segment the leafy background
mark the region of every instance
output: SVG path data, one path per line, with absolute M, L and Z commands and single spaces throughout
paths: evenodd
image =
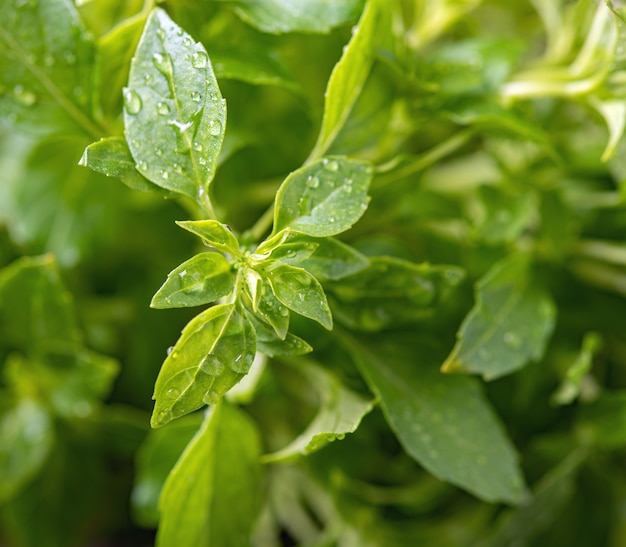
M 624 11 L 618 2 L 481 0 L 288 2 L 279 0 L 198 2 L 5 0 L 0 32 L 0 541 L 9 546 L 132 545 L 292 545 L 385 546 L 424 545 L 621 545 L 625 544 L 626 350 L 622 320 L 626 311 L 624 165 L 626 112 Z M 180 361 L 195 365 L 193 379 L 178 375 Z M 214 374 L 200 376 L 197 359 Z

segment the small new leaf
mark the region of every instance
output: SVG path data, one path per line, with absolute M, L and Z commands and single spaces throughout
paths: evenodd
M 372 177 L 372 168 L 368 163 L 340 157 L 333 157 L 320 160 L 296 170 L 287 177 L 277 192 L 274 221 L 274 235 L 287 227 L 308 235 L 318 237 L 333 236 L 345 231 L 358 221 L 366 210 L 369 199 L 366 193 Z
M 457 334 L 457 343 L 442 366 L 442 372 L 460 372 L 481 374 L 485 380 L 491 380 L 510 373 L 541 357 L 555 324 L 555 306 L 549 294 L 535 283 L 531 275 L 531 264 L 528 255 L 511 256 L 494 266 L 478 283 L 476 289 L 476 304 L 463 322 Z
M 226 116 L 226 107 L 219 90 L 206 50 L 173 22 L 163 10 L 155 9 L 150 14 L 131 65 L 128 87 L 124 89 L 124 114 L 125 134 L 132 155 L 141 174 L 162 188 L 187 195 L 205 208 L 208 202 L 208 187 L 213 178 L 223 139 Z
M 189 307 L 207 304 L 227 295 L 233 290 L 235 277 L 227 260 L 221 254 L 214 252 L 207 252 L 199 254 L 184 262 L 169 274 L 166 281 L 153 297 L 150 305 L 154 308 L 166 308 Z
M 219 251 L 232 254 L 236 256 L 240 256 L 238 240 L 230 229 L 223 224 L 215 220 L 201 220 L 197 221 L 177 221 L 176 223 L 181 227 L 199 237 L 208 245 Z
M 207 403 L 214 404 L 247 373 L 254 359 L 256 348 L 256 334 L 250 322 L 237 311 L 234 304 L 221 304 L 208 309 L 197 316 L 184 328 L 181 336 L 163 364 L 155 385 L 154 395 L 155 403 L 151 423 L 153 427 L 159 427 L 178 417 L 198 409 Z
M 286 265 L 280 265 L 268 272 L 268 277 L 273 293 L 279 301 L 293 311 L 318 322 L 328 330 L 332 329 L 332 317 L 323 288 L 315 278 L 304 269 Z

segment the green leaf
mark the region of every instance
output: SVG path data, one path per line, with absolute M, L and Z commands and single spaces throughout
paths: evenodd
M 199 412 L 181 418 L 162 428 L 150 431 L 145 441 L 137 452 L 136 461 L 136 474 L 131 499 L 133 514 L 139 524 L 146 527 L 156 527 L 159 521 L 158 502 L 164 483 L 186 447 L 201 426 L 203 418 Z
M 256 335 L 250 322 L 237 311 L 234 304 L 220 304 L 204 311 L 189 322 L 184 328 L 181 336 L 164 362 L 156 382 L 153 397 L 156 401 L 151 420 L 152 427 L 162 426 L 174 419 L 197 409 L 208 403 L 214 404 L 247 373 L 254 359 L 256 348 Z
M 264 32 L 278 34 L 293 32 L 327 33 L 335 27 L 351 23 L 356 20 L 362 9 L 364 0 L 337 0 L 321 2 L 317 0 L 300 0 L 296 3 L 289 0 L 218 0 L 232 5 L 239 16 L 246 22 Z
M 14 405 L 0 410 L 0 503 L 8 500 L 43 467 L 50 451 L 54 438 L 54 434 L 52 421 L 46 409 L 38 402 L 29 398 L 25 398 L 18 401 Z
M 125 185 L 135 190 L 147 192 L 158 192 L 165 196 L 171 195 L 171 193 L 152 183 L 138 172 L 126 141 L 120 137 L 109 137 L 93 143 L 86 148 L 80 160 L 79 164 L 105 175 L 119 178 Z
M 131 65 L 128 87 L 124 91 L 124 112 L 125 136 L 140 173 L 159 186 L 186 195 L 210 210 L 207 192 L 214 175 L 223 139 L 226 116 L 226 109 L 205 48 L 176 25 L 162 9 L 155 9 L 149 17 Z
M 232 254 L 240 257 L 239 244 L 236 237 L 228 227 L 221 223 L 215 220 L 201 220 L 199 221 L 176 221 L 179 226 L 199 237 L 208 245 L 219 251 Z
M 519 503 L 525 498 L 525 487 L 515 451 L 475 380 L 467 377 L 442 375 L 437 369 L 441 351 L 432 348 L 434 341 L 421 339 L 416 344 L 415 335 L 398 336 L 365 345 L 352 340 L 347 341 L 347 345 L 372 391 L 379 397 L 385 417 L 407 453 L 436 477 L 460 487 L 487 502 Z
M 0 272 L 0 328 L 3 332 L 3 338 L 29 354 L 39 354 L 76 344 L 80 338 L 75 318 L 71 296 L 63 287 L 55 259 L 50 254 L 41 257 L 21 258 Z
M 337 282 L 328 284 L 329 299 L 338 320 L 354 329 L 368 331 L 376 331 L 387 327 L 409 323 L 431 317 L 465 276 L 461 268 L 450 266 L 435 266 L 427 264 L 420 265 L 401 259 L 389 257 L 371 257 L 369 261 L 369 266 Z
M 318 279 L 338 280 L 351 275 L 367 267 L 369 263 L 368 259 L 363 255 L 351 247 L 334 238 L 326 238 L 318 240 L 318 245 L 312 256 L 299 265 L 308 271 Z
M 290 460 L 300 455 L 308 455 L 322 448 L 332 441 L 344 439 L 345 435 L 356 431 L 363 417 L 370 412 L 373 407 L 374 402 L 363 397 L 345 387 L 337 377 L 327 370 L 311 361 L 303 363 L 298 363 L 298 370 L 302 375 L 309 389 L 314 389 L 320 401 L 317 414 L 304 431 L 287 446 L 273 453 L 263 456 L 263 462 L 282 462 Z
M 324 114 L 319 135 L 313 150 L 310 155 L 311 159 L 319 158 L 326 152 L 334 140 L 338 136 L 359 96 L 368 76 L 375 57 L 376 51 L 388 31 L 388 19 L 389 7 L 381 0 L 368 0 L 362 15 L 350 41 L 346 47 L 341 58 L 334 68 L 328 82 L 325 94 Z
M 99 138 L 104 132 L 92 119 L 94 48 L 92 40 L 85 30 L 74 5 L 70 0 L 43 0 L 36 2 L 21 2 L 17 8 L 14 1 L 4 0 L 0 3 L 0 9 L 4 15 L 0 24 L 0 66 L 3 74 L 0 86 L 0 118 L 22 125 L 30 129 L 74 133 L 78 127 L 92 138 Z
M 191 307 L 210 303 L 230 293 L 234 288 L 235 276 L 228 261 L 220 254 L 216 252 L 205 252 L 197 255 L 181 264 L 169 274 L 166 281 L 153 297 L 150 306 L 156 308 Z
M 332 316 L 323 289 L 317 280 L 304 269 L 286 265 L 279 265 L 267 272 L 267 278 L 274 294 L 279 301 L 293 311 L 318 322 L 328 330 L 332 330 Z
M 288 307 L 282 305 L 280 301 L 277 299 L 269 286 L 264 285 L 261 294 L 256 312 L 256 316 L 272 328 L 280 340 L 285 339 L 289 326 L 290 316 Z
M 549 294 L 538 285 L 532 277 L 530 257 L 519 254 L 511 256 L 495 265 L 476 285 L 476 304 L 463 322 L 457 335 L 457 343 L 442 366 L 443 372 L 463 372 L 480 374 L 487 380 L 495 379 L 523 367 L 531 360 L 539 360 L 543 355 L 545 347 L 555 325 L 555 306 Z
M 368 203 L 367 191 L 372 175 L 371 166 L 364 162 L 338 157 L 322 159 L 291 173 L 283 183 L 277 193 L 275 206 L 274 229 L 275 234 L 286 228 L 316 237 L 333 236 L 345 231 L 358 221 L 365 211 Z
M 157 547 L 167 547 L 175 545 L 213 545 L 223 547 L 239 547 L 251 544 L 252 530 L 258 514 L 262 474 L 259 462 L 260 450 L 260 440 L 254 423 L 241 411 L 223 401 L 208 413 L 203 425 L 186 449 L 167 480 L 159 504 L 162 516 L 156 542 Z

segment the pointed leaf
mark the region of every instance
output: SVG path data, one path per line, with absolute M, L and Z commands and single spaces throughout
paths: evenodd
M 328 330 L 332 330 L 332 318 L 324 292 L 318 281 L 304 269 L 286 265 L 280 265 L 268 272 L 268 279 L 271 285 L 273 293 L 280 302 L 295 312 L 318 322 Z
M 434 476 L 463 488 L 484 501 L 518 503 L 525 497 L 525 487 L 515 451 L 475 380 L 467 377 L 442 375 L 437 369 L 441 351 L 432 349 L 433 340 L 417 343 L 413 334 L 410 339 L 397 338 L 382 340 L 366 345 L 350 340 L 347 345 L 371 389 L 380 399 L 384 415 L 406 451 Z
M 219 251 L 226 253 L 230 253 L 236 256 L 240 256 L 239 248 L 239 244 L 236 237 L 228 227 L 221 223 L 215 220 L 202 220 L 198 221 L 176 221 L 179 226 L 199 237 L 208 245 Z
M 125 134 L 132 155 L 141 174 L 161 187 L 184 194 L 206 207 L 208 187 L 213 178 L 224 134 L 226 108 L 218 87 L 206 50 L 173 22 L 163 10 L 156 9 L 150 14 L 131 65 L 128 87 L 124 91 L 124 112 Z
M 238 547 L 251 544 L 252 530 L 260 507 L 261 469 L 259 462 L 260 440 L 254 423 L 241 411 L 223 401 L 209 411 L 201 429 L 192 440 L 169 476 L 163 490 L 159 506 L 162 515 L 156 542 L 157 547 L 169 547 L 174 545 Z
M 554 327 L 556 310 L 550 295 L 537 285 L 531 277 L 531 262 L 527 255 L 512 255 L 492 268 L 476 285 L 476 305 L 465 319 L 457 335 L 457 343 L 442 367 L 443 372 L 465 372 L 481 374 L 486 380 L 497 378 L 525 366 L 529 361 L 540 359 Z
M 176 418 L 200 408 L 207 403 L 214 404 L 247 373 L 254 359 L 256 348 L 256 335 L 250 322 L 239 314 L 234 304 L 222 304 L 208 309 L 196 317 L 185 326 L 181 336 L 163 364 L 155 385 L 154 395 L 155 403 L 151 423 L 153 427 L 159 427 Z
M 372 175 L 372 168 L 368 163 L 336 157 L 317 161 L 291 173 L 283 183 L 278 191 L 276 198 L 274 222 L 274 234 L 288 227 L 311 236 L 320 237 L 336 235 L 347 230 L 360 219 L 367 207 L 368 202 L 367 191 Z
M 368 258 L 351 247 L 334 238 L 318 239 L 318 245 L 312 256 L 303 262 L 300 266 L 307 270 L 318 279 L 338 280 L 351 275 L 366 268 L 369 263 Z
M 197 255 L 181 264 L 169 274 L 166 281 L 153 297 L 150 305 L 154 308 L 164 308 L 191 307 L 210 303 L 228 294 L 233 290 L 235 277 L 230 264 L 222 255 L 216 252 L 205 252 Z
M 344 439 L 345 435 L 356 431 L 362 419 L 373 407 L 373 401 L 367 399 L 345 387 L 337 377 L 322 367 L 312 362 L 298 364 L 298 371 L 304 376 L 307 386 L 317 392 L 320 402 L 318 413 L 305 430 L 287 446 L 276 452 L 263 456 L 263 462 L 277 462 L 286 461 L 301 455 L 308 455 L 322 448 L 332 441 Z

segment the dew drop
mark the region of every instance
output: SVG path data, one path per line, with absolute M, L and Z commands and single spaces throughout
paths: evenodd
M 141 171 L 146 171 L 148 166 L 147 167 L 147 162 L 146 162 L 142 160 L 137 164 L 137 168 Z
M 319 178 L 315 176 L 310 176 L 307 181 L 307 186 L 310 188 L 314 189 L 319 187 L 319 182 L 320 184 Z
M 166 170 L 162 170 L 161 173 L 161 178 L 165 180 L 167 180 L 169 177 L 169 172 Z
M 142 102 L 140 96 L 133 90 L 128 88 L 124 88 L 123 94 L 124 104 L 127 112 L 132 115 L 138 114 L 142 107 Z
M 213 390 L 210 390 L 205 396 L 203 400 L 208 404 L 215 404 L 219 401 L 220 397 L 220 395 L 217 391 Z
M 155 155 L 161 157 L 163 155 L 163 151 L 159 148 L 155 148 L 154 153 L 155 151 Z
M 159 38 L 159 39 L 164 40 L 165 36 L 165 32 L 163 28 L 158 28 L 160 29 L 157 29 L 156 33 Z
M 208 64 L 208 56 L 205 52 L 201 51 L 196 51 L 192 56 L 191 62 L 193 67 L 197 69 L 205 69 Z
M 193 43 L 192 39 L 188 36 L 186 36 L 183 40 L 183 45 L 186 47 L 190 47 Z
M 203 144 L 197 141 L 194 141 L 193 144 L 193 149 L 200 152 L 203 150 Z
M 197 91 L 192 91 L 191 94 L 191 99 L 195 102 L 200 102 L 202 97 L 201 98 L 201 94 Z
M 207 163 L 207 159 L 203 157 L 199 157 L 201 158 L 198 158 L 198 162 L 200 165 L 205 166 Z
M 338 162 L 334 160 L 330 160 L 331 161 L 327 161 L 325 164 L 326 169 L 331 170 L 329 171 L 335 172 L 337 171 L 339 167 Z
M 169 105 L 167 103 L 163 102 L 158 102 L 156 106 L 158 114 L 164 116 L 169 114 L 171 110 Z
M 503 338 L 506 345 L 511 348 L 516 349 L 521 347 L 522 341 L 518 335 L 512 332 L 506 332 Z
M 215 136 L 219 136 L 222 130 L 222 126 L 220 121 L 218 120 L 213 120 L 209 121 L 209 131 L 210 135 Z
M 167 390 L 167 395 L 173 398 L 176 397 L 178 397 L 180 394 L 180 390 L 177 388 L 171 388 Z
M 145 84 L 149 84 L 152 82 L 153 78 L 152 74 L 148 73 L 147 73 L 145 74 L 144 75 L 144 82 Z
M 343 433 L 336 435 L 336 439 L 339 440 L 344 440 L 345 438 L 345 434 Z
M 187 273 L 186 269 L 184 269 L 178 274 L 181 279 L 184 278 Z
M 224 370 L 224 364 L 219 357 L 214 354 L 209 353 L 202 359 L 199 365 L 201 371 L 208 375 L 215 376 L 220 375 Z
M 169 71 L 169 65 L 168 61 L 167 56 L 159 53 L 154 53 L 152 59 L 153 59 L 153 63 L 158 70 L 162 73 L 167 74 Z
M 176 173 L 181 174 L 182 174 L 182 170 L 181 166 L 177 163 L 173 163 L 172 166 L 172 168 Z
M 328 219 L 328 220 L 331 224 L 335 222 L 336 220 L 334 216 L 330 216 Z
M 21 104 L 25 106 L 32 106 L 36 102 L 37 98 L 35 94 L 32 91 L 28 90 L 21 85 L 16 85 L 13 89 L 13 95 L 16 100 Z

